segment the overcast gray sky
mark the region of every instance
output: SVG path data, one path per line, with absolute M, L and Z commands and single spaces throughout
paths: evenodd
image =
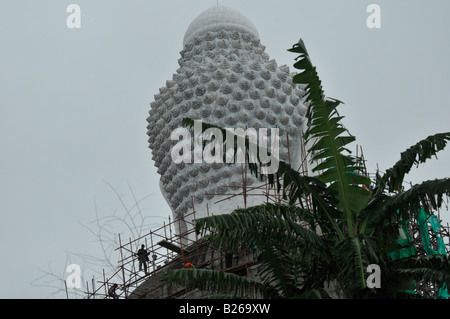
M 184 34 L 191 21 L 203 11 L 216 4 L 215 0 L 174 0 L 162 1 L 140 0 L 70 0 L 0 0 L 0 209 L 1 213 L 0 236 L 0 298 L 46 298 L 55 290 L 44 286 L 45 280 L 35 281 L 50 267 L 55 274 L 64 277 L 68 259 L 83 266 L 83 261 L 76 254 L 101 255 L 101 249 L 94 236 L 83 226 L 95 219 L 96 211 L 101 216 L 122 212 L 122 204 L 111 186 L 122 196 L 123 203 L 132 206 L 134 197 L 142 200 L 139 207 L 153 225 L 161 225 L 171 213 L 159 190 L 157 174 L 147 145 L 146 120 L 152 98 L 177 69 Z M 326 95 L 344 101 L 341 112 L 345 116 L 344 123 L 363 148 L 370 170 L 390 168 L 398 159 L 400 152 L 429 135 L 450 130 L 449 119 L 450 50 L 449 31 L 450 2 L 446 0 L 401 0 L 393 1 L 337 0 L 303 1 L 220 0 L 220 4 L 230 6 L 247 16 L 258 29 L 267 53 L 281 65 L 293 66 L 295 55 L 286 51 L 300 38 L 304 40 L 323 83 Z M 407 179 L 413 182 L 449 176 L 450 148 L 428 164 L 415 170 Z M 368 4 L 377 3 L 381 9 L 381 29 L 369 29 L 366 24 Z M 68 29 L 66 8 L 73 2 L 81 7 L 81 29 Z M 89 277 L 89 269 L 83 268 L 83 276 Z M 442 214 L 449 221 L 449 211 Z

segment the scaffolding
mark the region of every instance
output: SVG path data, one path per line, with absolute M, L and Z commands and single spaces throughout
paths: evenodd
M 90 290 L 86 282 L 87 291 L 86 295 L 88 299 L 95 298 L 114 298 L 110 290 L 115 283 L 120 288 L 115 290 L 116 298 L 150 298 L 155 299 L 178 298 L 201 298 L 205 296 L 205 292 L 190 289 L 186 287 L 167 284 L 164 279 L 164 270 L 180 269 L 189 265 L 201 269 L 213 269 L 234 273 L 253 278 L 256 258 L 254 250 L 244 249 L 234 254 L 216 250 L 204 238 L 198 238 L 193 221 L 197 214 L 194 204 L 194 197 L 192 197 L 192 209 L 190 213 L 173 220 L 169 216 L 169 221 L 158 228 L 140 237 L 124 242 L 119 233 L 119 246 L 115 250 L 119 252 L 120 258 L 117 268 L 113 274 L 107 277 L 104 269 L 102 280 L 96 282 L 100 284 L 97 289 L 93 279 Z M 263 176 L 262 182 L 256 186 L 247 185 L 248 164 L 242 164 L 242 186 L 224 186 L 228 191 L 224 193 L 204 194 L 218 197 L 214 204 L 240 196 L 244 199 L 244 208 L 247 208 L 247 196 L 262 196 L 267 203 L 287 204 L 292 205 L 278 192 L 276 187 L 270 186 L 267 176 Z M 423 244 L 421 240 L 424 230 L 418 227 L 417 221 L 408 221 L 408 231 L 419 256 L 424 254 Z M 148 253 L 148 272 L 138 268 L 139 263 L 137 253 L 140 244 L 144 246 Z M 370 178 L 376 174 L 368 174 L 362 148 L 357 146 L 356 156 L 362 169 L 356 173 Z M 440 225 L 439 236 L 448 240 L 445 244 L 446 254 L 450 253 L 450 227 L 448 222 L 446 226 Z M 415 287 L 425 296 L 435 296 L 437 287 L 424 283 Z M 430 241 L 430 246 L 437 250 L 438 243 L 436 233 L 432 228 L 428 227 Z M 306 177 L 309 173 L 306 156 L 302 155 L 301 164 L 297 169 Z M 302 203 L 293 203 L 309 209 L 312 204 L 311 197 L 302 198 Z M 187 231 L 175 234 L 174 229 L 181 229 L 180 223 L 187 223 Z M 301 153 L 306 155 L 305 145 L 301 143 Z M 208 217 L 209 213 L 208 206 L 206 206 Z M 440 212 L 438 216 L 440 222 Z
M 121 288 L 116 290 L 118 298 L 140 298 L 151 293 L 153 299 L 182 297 L 187 298 L 198 292 L 189 292 L 179 288 L 173 287 L 167 290 L 162 274 L 163 270 L 184 268 L 188 263 L 197 268 L 205 268 L 218 269 L 229 272 L 245 274 L 251 277 L 251 268 L 255 260 L 254 252 L 247 250 L 243 250 L 238 254 L 229 255 L 225 252 L 220 252 L 210 247 L 207 241 L 199 238 L 195 235 L 196 240 L 185 240 L 195 233 L 194 227 L 182 234 L 173 234 L 172 230 L 176 223 L 181 223 L 181 218 L 171 221 L 167 222 L 161 227 L 133 240 L 123 241 L 119 234 L 119 247 L 115 248 L 120 252 L 119 266 L 116 271 L 107 279 L 103 269 L 103 280 L 96 282 L 101 284 L 95 290 L 93 281 L 90 291 L 87 283 L 87 298 L 111 298 L 109 291 L 115 283 Z M 148 268 L 147 273 L 137 267 L 139 263 L 136 252 L 137 248 L 142 242 L 149 254 Z M 185 217 L 191 216 L 195 219 L 196 212 L 193 211 Z M 201 293 L 195 297 L 201 297 Z

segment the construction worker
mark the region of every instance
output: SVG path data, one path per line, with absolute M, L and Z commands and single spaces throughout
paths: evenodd
M 117 287 L 118 289 L 118 285 L 119 284 L 115 283 L 109 288 L 108 292 L 108 296 L 113 298 L 114 299 L 119 299 L 119 297 L 116 292 Z
M 143 244 L 142 243 L 141 250 L 140 248 L 136 254 L 138 256 L 139 264 L 139 271 L 141 271 L 143 267 L 146 275 L 147 273 L 148 275 L 147 266 L 147 261 L 149 261 L 149 259 L 148 257 L 150 253 L 145 249 L 145 245 Z

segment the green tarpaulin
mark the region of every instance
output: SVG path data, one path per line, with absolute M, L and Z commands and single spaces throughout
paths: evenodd
M 440 223 L 435 215 L 427 213 L 424 209 L 420 209 L 417 221 L 419 228 L 424 249 L 427 255 L 447 255 L 444 242 L 439 233 L 441 227 Z M 416 255 L 416 251 L 412 245 L 412 240 L 409 234 L 407 221 L 401 223 L 400 234 L 400 238 L 396 241 L 400 244 L 408 246 L 391 253 L 390 255 L 394 260 Z M 437 298 L 440 299 L 449 299 L 448 289 L 445 283 L 439 290 Z M 428 223 L 430 225 L 437 242 L 437 251 L 432 248 L 430 235 L 428 229 Z M 415 291 L 407 291 L 411 293 Z

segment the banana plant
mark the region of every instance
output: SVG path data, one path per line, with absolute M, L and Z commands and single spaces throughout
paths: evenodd
M 338 100 L 326 98 L 322 89 L 321 81 L 312 63 L 302 39 L 288 51 L 299 54 L 294 67 L 303 71 L 293 77 L 293 83 L 306 85 L 306 100 L 309 104 L 307 115 L 307 129 L 304 136 L 306 144 L 313 144 L 309 151 L 311 155 L 311 162 L 315 165 L 312 172 L 322 172 L 316 176 L 321 181 L 328 184 L 329 188 L 335 191 L 337 202 L 337 209 L 342 212 L 342 218 L 346 225 L 346 230 L 351 237 L 355 236 L 357 231 L 357 215 L 367 203 L 370 195 L 362 186 L 370 184 L 371 180 L 357 173 L 364 169 L 358 164 L 356 159 L 345 153 L 350 153 L 346 146 L 355 141 L 355 137 L 349 134 L 348 130 L 340 123 L 343 117 L 339 115 L 337 108 L 342 102 Z

